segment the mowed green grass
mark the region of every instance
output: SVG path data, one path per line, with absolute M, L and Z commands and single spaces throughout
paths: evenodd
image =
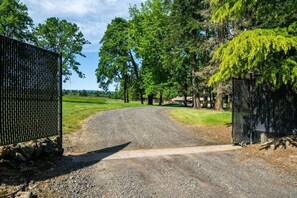
M 225 125 L 232 122 L 231 121 L 232 117 L 232 113 L 231 112 L 208 110 L 196 110 L 185 108 L 182 108 L 178 109 L 172 109 L 170 113 L 173 118 L 181 122 L 186 124 L 198 126 L 221 125 Z
M 75 96 L 77 97 L 63 97 L 63 132 L 66 133 L 70 133 L 80 128 L 86 118 L 95 113 L 104 111 L 109 110 L 124 108 L 130 107 L 134 107 L 143 106 L 139 103 L 141 102 L 136 102 L 124 103 L 123 101 L 117 100 L 112 100 L 104 98 L 88 97 L 81 97 Z

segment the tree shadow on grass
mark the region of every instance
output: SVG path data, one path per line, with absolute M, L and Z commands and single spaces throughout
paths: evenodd
M 64 100 L 63 102 L 72 103 L 77 103 L 81 104 L 79 103 L 92 104 L 106 104 L 106 102 L 102 101 L 103 102 L 98 101 L 100 102 L 94 101 L 73 101 L 69 100 L 71 101 Z
M 132 142 L 127 142 L 127 143 L 94 151 L 93 151 L 78 155 L 71 155 L 52 158 L 46 158 L 33 162 L 35 163 L 17 164 L 12 162 L 4 161 L 0 162 L 0 183 L 8 185 L 19 185 L 25 182 L 35 181 L 42 181 L 67 174 L 77 170 L 82 169 L 86 167 L 91 166 L 99 162 L 105 158 L 114 154 L 122 150 L 128 146 Z

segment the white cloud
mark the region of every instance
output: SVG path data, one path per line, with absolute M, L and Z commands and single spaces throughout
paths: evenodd
M 89 0 L 40 0 L 42 1 L 34 0 L 23 0 L 24 3 L 29 5 L 29 7 L 34 8 L 39 8 L 38 10 L 31 10 L 31 12 L 36 12 L 40 13 L 41 10 L 44 14 L 52 14 L 66 16 L 74 16 L 78 15 L 79 16 L 83 16 L 92 13 L 94 13 L 96 8 L 98 8 L 98 6 L 100 6 L 101 1 Z
M 113 18 L 118 17 L 128 18 L 129 14 L 128 11 L 129 5 L 139 5 L 146 0 L 20 0 L 27 6 L 29 10 L 29 14 L 33 19 L 35 24 L 42 23 L 49 17 L 58 17 L 62 19 L 65 19 L 71 22 L 78 24 L 86 39 L 90 41 L 92 44 L 85 47 L 84 50 L 86 52 L 97 52 L 99 48 L 99 42 L 104 34 L 108 23 L 110 23 Z

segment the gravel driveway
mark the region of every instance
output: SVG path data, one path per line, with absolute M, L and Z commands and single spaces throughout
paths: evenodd
M 89 118 L 85 123 L 80 131 L 76 135 L 71 137 L 67 143 L 68 146 L 77 148 L 75 150 L 85 151 L 96 150 L 121 144 L 130 143 L 125 149 L 137 149 L 160 148 L 171 148 L 189 146 L 197 146 L 215 144 L 215 143 L 197 136 L 194 132 L 169 118 L 166 112 L 172 108 L 156 107 L 144 107 L 142 108 L 132 108 L 108 111 L 100 113 Z
M 82 129 L 77 133 L 65 137 L 66 155 L 57 167 L 46 173 L 48 177 L 44 177 L 35 185 L 42 185 L 38 193 L 44 196 L 80 197 L 199 197 L 297 197 L 297 188 L 296 179 L 285 172 L 281 172 L 271 167 L 263 161 L 253 159 L 241 160 L 242 150 L 232 151 L 194 153 L 196 152 L 181 152 L 183 147 L 191 147 L 191 151 L 198 146 L 217 144 L 200 138 L 188 128 L 171 120 L 167 115 L 169 108 L 155 107 L 145 107 L 116 110 L 104 112 L 93 116 L 86 121 Z M 154 151 L 178 152 L 175 156 L 167 154 L 154 156 Z M 145 157 L 136 157 L 140 153 L 146 153 Z M 112 157 L 122 153 L 121 157 Z M 129 152 L 132 157 L 125 157 Z M 208 148 L 217 148 L 217 146 L 211 146 Z

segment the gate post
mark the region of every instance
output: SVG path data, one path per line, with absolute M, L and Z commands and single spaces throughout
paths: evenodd
M 62 121 L 62 53 L 60 53 L 59 60 L 59 129 L 60 145 L 62 149 L 63 146 L 63 131 L 62 126 L 63 128 Z
M 235 108 L 234 101 L 235 103 L 234 96 L 235 98 L 234 89 L 234 77 L 232 77 L 232 131 L 231 142 L 234 146 L 235 145 L 234 138 L 234 106 Z
M 254 110 L 253 99 L 254 95 L 253 90 L 253 73 L 250 73 L 250 85 L 249 89 L 250 103 L 250 108 L 249 106 L 250 110 L 250 144 L 253 144 L 253 131 L 254 133 L 253 129 L 254 131 L 253 122 L 254 124 L 253 116 Z

